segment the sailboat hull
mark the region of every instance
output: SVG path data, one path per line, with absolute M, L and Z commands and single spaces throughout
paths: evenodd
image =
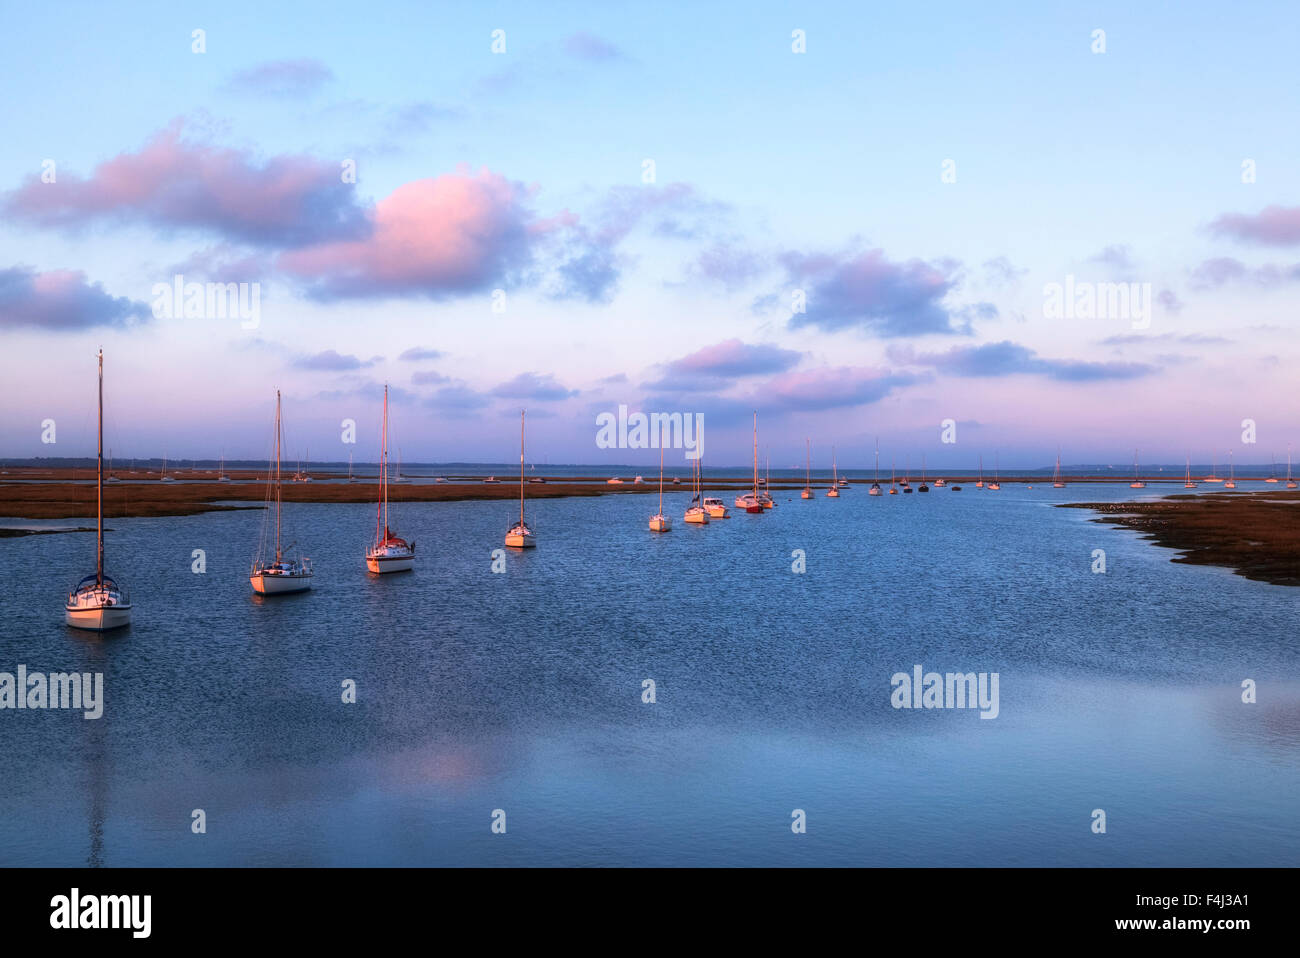
M 831 487 L 827 492 L 826 496 L 832 498 L 839 497 L 840 494 L 837 488 Z
M 651 518 L 649 522 L 649 529 L 653 532 L 666 532 L 671 530 L 671 520 L 665 516 L 657 516 Z
M 398 556 L 367 556 L 366 562 L 367 568 L 371 573 L 380 574 L 408 571 L 413 570 L 415 559 L 414 555 Z
M 702 508 L 697 507 L 687 511 L 684 517 L 685 523 L 700 524 L 708 524 L 709 520 L 709 513 Z
M 275 595 L 295 593 L 310 590 L 312 586 L 312 576 L 305 575 L 272 574 L 258 573 L 250 576 L 250 583 L 255 593 L 265 595 Z
M 524 549 L 531 548 L 535 548 L 536 544 L 532 535 L 521 534 L 512 532 L 507 534 L 504 541 L 507 547 Z
M 65 607 L 65 621 L 68 626 L 88 631 L 107 631 L 130 625 L 131 605 L 97 606 L 82 605 L 76 608 Z

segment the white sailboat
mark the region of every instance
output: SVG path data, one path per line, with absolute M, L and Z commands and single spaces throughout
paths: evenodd
M 999 479 L 999 460 L 997 454 L 995 454 L 995 480 L 987 485 L 987 489 L 994 491 L 1000 491 L 1001 487 Z M 982 456 L 981 458 L 981 477 L 982 475 Z
M 753 487 L 752 492 L 737 496 L 734 501 L 734 505 L 748 513 L 755 514 L 764 512 L 764 507 L 760 499 L 758 489 L 756 411 L 754 417 L 753 466 Z
M 661 458 L 660 467 L 659 496 L 659 508 L 657 514 L 651 517 L 649 521 L 649 527 L 650 531 L 659 533 L 671 531 L 671 519 L 663 512 L 663 462 L 664 450 L 661 436 L 660 447 Z M 759 505 L 760 511 L 763 506 Z
M 983 479 L 982 468 L 982 453 L 979 457 L 979 478 L 976 484 L 976 488 L 983 488 L 985 484 Z
M 704 497 L 702 504 L 712 519 L 722 519 L 729 518 L 729 512 L 722 497 Z M 700 478 L 700 490 L 703 491 L 702 461 L 702 452 L 697 461 L 697 467 Z
M 1184 488 L 1189 488 L 1187 489 L 1196 488 L 1197 484 L 1191 479 L 1190 472 L 1190 454 L 1187 454 L 1186 467 Z
M 95 573 L 84 578 L 69 592 L 65 604 L 65 621 L 68 626 L 93 631 L 105 631 L 129 625 L 132 606 L 128 592 L 113 578 L 105 573 L 104 551 L 103 500 L 104 468 L 103 457 L 103 356 L 101 348 L 98 355 L 98 431 L 97 454 L 97 552 Z
M 835 498 L 840 496 L 839 487 L 839 479 L 837 469 L 837 461 L 835 449 L 833 445 L 833 481 L 831 486 L 826 493 L 827 497 Z
M 393 533 L 389 525 L 389 505 L 387 463 L 388 459 L 388 387 L 385 383 L 381 441 L 380 472 L 380 493 L 377 510 L 375 539 L 366 551 L 366 564 L 369 571 L 378 574 L 413 570 L 416 547 L 414 541 L 409 542 Z
M 875 463 L 873 481 L 867 493 L 872 496 L 878 496 L 882 494 L 882 490 L 879 481 L 879 447 L 877 438 L 875 448 Z M 893 484 L 892 479 L 892 467 L 891 470 L 891 493 Z
M 1134 476 L 1134 481 L 1130 484 L 1130 488 L 1146 488 L 1146 483 L 1140 479 L 1139 475 L 1138 454 L 1138 450 L 1135 449 Z
M 165 452 L 164 454 L 162 468 L 162 472 L 160 481 L 165 482 L 173 482 L 174 478 L 167 474 L 167 456 Z
M 891 478 L 889 492 L 890 495 L 894 495 L 898 494 L 895 479 L 895 462 L 891 458 Z M 877 449 L 877 458 L 878 456 L 878 447 Z
M 806 500 L 810 500 L 814 498 L 814 494 L 810 482 L 810 438 L 806 438 L 806 484 L 804 488 L 801 492 L 801 499 Z
M 266 530 L 268 519 L 264 516 L 262 537 L 250 573 L 250 583 L 256 593 L 266 595 L 294 593 L 309 590 L 312 586 L 311 560 L 303 557 L 288 558 L 282 545 L 281 528 L 282 499 L 281 492 L 281 448 L 282 442 L 281 397 L 277 389 L 274 449 L 274 473 L 268 468 L 267 506 L 269 511 L 273 499 L 275 528 L 274 555 L 269 554 Z
M 395 483 L 400 484 L 411 483 L 411 478 L 403 476 L 401 469 L 402 459 L 401 449 L 399 446 L 398 454 L 398 458 L 396 476 L 391 480 Z
M 534 548 L 536 544 L 536 535 L 525 520 L 524 491 L 524 442 L 525 410 L 521 410 L 520 486 L 520 504 L 519 521 L 510 528 L 505 537 L 505 545 L 514 548 Z
M 224 474 L 224 452 L 223 450 L 219 471 L 218 482 L 227 482 L 231 481 L 229 477 Z
M 1291 448 L 1289 444 L 1288 448 L 1287 473 L 1285 488 L 1289 489 L 1293 489 L 1297 488 L 1297 482 L 1292 478 Z
M 1276 460 L 1274 454 L 1270 453 L 1270 457 L 1271 463 L 1269 476 L 1264 481 L 1270 484 L 1277 484 L 1279 480 L 1276 476 Z
M 1066 483 L 1062 480 L 1060 470 L 1060 453 L 1058 447 L 1058 456 L 1057 454 L 1053 480 L 1053 488 L 1066 488 Z
M 1224 484 L 1224 489 L 1236 489 L 1233 455 L 1232 451 L 1230 449 L 1230 477 Z
M 776 504 L 773 498 L 770 494 L 770 452 L 767 458 L 766 474 L 763 480 L 763 490 L 759 495 L 760 501 L 765 509 L 770 509 L 774 508 Z
M 699 476 L 698 459 L 693 461 L 692 484 L 693 496 L 684 516 L 684 522 L 695 524 L 708 524 L 710 517 L 708 509 L 701 503 L 702 489 L 702 481 Z
M 1217 477 L 1217 456 L 1212 459 L 1212 467 L 1211 474 L 1203 479 L 1204 482 L 1211 483 L 1221 483 L 1223 480 Z

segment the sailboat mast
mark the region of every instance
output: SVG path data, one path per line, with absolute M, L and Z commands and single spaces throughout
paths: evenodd
M 660 441 L 661 462 L 660 467 L 659 494 L 659 515 L 663 516 L 663 510 L 662 506 L 663 498 L 663 468 L 664 456 L 663 443 L 661 434 Z M 521 473 L 521 484 L 522 482 L 522 471 Z
M 524 498 L 525 464 L 524 438 L 525 434 L 525 410 L 521 410 L 521 433 L 520 456 L 520 524 L 524 524 Z M 662 473 L 661 475 L 661 497 L 662 495 Z
M 806 486 L 810 486 L 810 438 L 806 438 Z
M 387 507 L 388 492 L 387 487 L 387 419 L 388 387 L 386 383 L 384 394 L 384 402 L 382 420 L 380 475 L 381 483 L 380 510 L 382 514 L 382 523 L 379 522 L 381 515 L 377 514 L 377 527 L 376 545 L 382 543 L 385 537 L 388 524 Z
M 277 389 L 277 398 L 275 432 L 276 479 L 275 488 L 276 534 L 276 564 L 280 563 L 282 555 L 281 542 L 281 437 L 282 430 L 281 421 L 281 394 Z
M 758 495 L 757 474 L 757 444 L 756 421 L 756 411 L 754 412 L 753 429 L 753 492 L 756 499 Z
M 97 553 L 96 586 L 102 586 L 104 571 L 103 505 L 103 360 L 101 347 L 98 359 L 98 439 L 97 462 Z

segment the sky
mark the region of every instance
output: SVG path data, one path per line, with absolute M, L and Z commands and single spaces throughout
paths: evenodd
M 596 416 L 619 409 L 704 415 L 706 464 L 748 463 L 756 411 L 762 455 L 781 467 L 836 457 L 849 468 L 924 456 L 937 469 L 998 457 L 1005 467 L 1070 463 L 1205 462 L 1269 463 L 1300 438 L 1294 375 L 1300 282 L 1300 143 L 1294 61 L 1300 13 L 1293 3 L 1025 4 L 606 4 L 252 3 L 4 4 L 0 48 L 11 82 L 0 116 L 0 458 L 94 454 L 95 351 L 105 349 L 106 441 L 120 457 L 264 459 L 270 446 L 276 389 L 282 391 L 288 454 L 317 460 L 376 459 L 383 386 L 390 385 L 391 441 L 409 461 L 517 461 L 519 409 L 527 408 L 530 461 L 654 464 L 657 451 L 598 448 Z M 244 284 L 246 314 L 232 316 L 200 295 L 187 313 L 185 284 Z

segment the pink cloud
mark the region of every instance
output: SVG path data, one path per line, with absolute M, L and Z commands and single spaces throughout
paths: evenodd
M 123 153 L 98 165 L 87 179 L 60 170 L 54 183 L 45 183 L 35 176 L 0 199 L 0 207 L 11 217 L 44 226 L 71 228 L 98 222 L 141 223 L 164 228 L 208 230 L 231 240 L 262 245 L 294 246 L 363 234 L 368 227 L 365 210 L 356 202 L 354 186 L 343 182 L 339 165 L 302 156 L 280 155 L 260 163 L 246 152 L 183 141 L 180 120 L 154 136 L 136 153 Z
M 1237 239 L 1264 245 L 1289 246 L 1300 244 L 1300 207 L 1287 208 L 1272 204 L 1256 215 L 1242 214 L 1223 214 L 1212 223 L 1210 229 L 1216 233 Z
M 284 253 L 277 259 L 279 268 L 305 282 L 315 295 L 323 297 L 360 297 L 417 294 L 433 296 L 485 288 L 489 283 L 501 282 L 530 262 L 532 243 L 539 237 L 566 224 L 564 217 L 546 221 L 534 220 L 524 203 L 528 192 L 521 186 L 485 169 L 474 175 L 462 172 L 414 181 L 400 186 L 375 206 L 372 233 L 365 239 L 325 243 Z

